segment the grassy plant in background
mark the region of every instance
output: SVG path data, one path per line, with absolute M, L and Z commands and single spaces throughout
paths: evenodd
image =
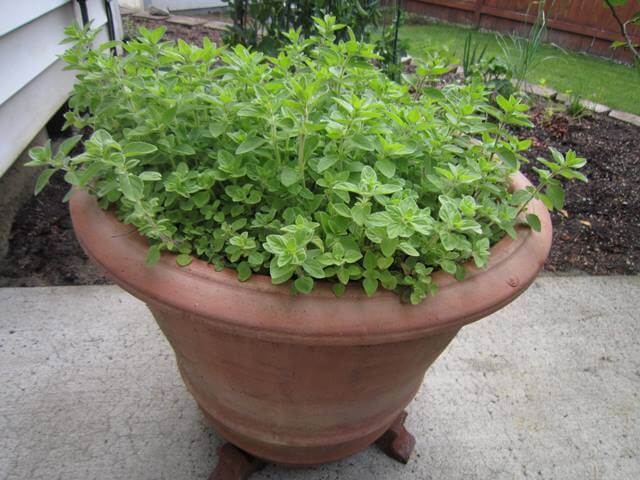
M 401 0 L 396 0 L 394 3 L 383 8 L 382 22 L 380 36 L 376 43 L 375 51 L 380 57 L 380 63 L 381 67 L 389 77 L 395 80 L 399 79 L 402 72 L 401 58 L 406 55 L 408 42 L 405 40 L 399 40 L 399 30 L 404 21 L 405 14 Z
M 538 11 L 535 22 L 531 26 L 527 37 L 521 37 L 515 34 L 507 36 L 499 36 L 498 40 L 502 53 L 502 58 L 516 81 L 516 90 L 522 90 L 524 83 L 530 72 L 547 59 L 538 55 L 539 50 L 546 32 L 546 16 L 544 11 L 545 1 L 541 0 L 538 4 Z
M 496 106 L 489 105 L 483 85 L 448 85 L 440 90 L 424 85 L 418 95 L 411 95 L 409 87 L 390 80 L 373 64 L 379 58 L 372 45 L 360 42 L 348 28 L 345 41 L 336 41 L 336 34 L 344 29 L 332 16 L 316 20 L 316 34 L 305 39 L 295 29 L 288 32 L 289 43 L 272 58 L 240 45 L 221 49 L 206 39 L 202 46 L 161 41 L 164 29 L 140 30 L 140 37 L 122 45 L 128 55 L 116 58 L 105 53 L 115 42 L 91 49 L 96 33 L 75 25 L 65 30 L 72 47 L 63 55 L 70 68 L 78 73 L 66 119 L 74 128 L 94 130 L 82 153 L 69 156 L 81 136 L 71 137 L 54 153 L 49 144 L 32 149 L 29 165 L 46 167 L 37 181 L 36 194 L 44 187 L 52 174 L 61 169 L 74 189 L 86 189 L 123 222 L 134 226 L 149 240 L 148 264 L 157 262 L 163 249 L 175 253 L 178 265 L 188 265 L 195 256 L 221 268 L 233 268 L 242 282 L 257 274 L 270 275 L 274 284 L 291 281 L 292 292 L 309 293 L 318 279 L 330 282 L 337 296 L 351 283 L 360 284 L 369 296 L 381 288 L 397 292 L 407 302 L 418 303 L 435 288 L 430 274 L 439 268 L 461 279 L 465 274 L 464 262 L 471 260 L 481 269 L 487 266 L 491 246 L 505 235 L 516 236 L 515 226 L 524 222 L 539 230 L 540 222 L 534 215 L 521 216 L 530 200 L 538 197 L 550 208 L 562 208 L 564 195 L 559 178 L 585 180 L 578 170 L 586 161 L 570 151 L 563 154 L 552 149 L 550 159 L 539 159 L 539 186 L 511 193 L 509 176 L 517 171 L 531 142 L 515 137 L 508 126 L 531 126 L 525 112 L 529 108 L 514 97 L 496 97 Z
M 479 81 L 483 83 L 494 95 L 510 96 L 515 90 L 511 82 L 512 77 L 512 73 L 504 62 L 500 61 L 496 56 L 489 56 L 485 55 L 487 50 L 488 43 L 481 46 L 479 42 L 475 42 L 470 31 L 466 36 L 463 50 L 462 61 L 463 74 L 466 82 Z
M 640 114 L 640 74 L 640 69 L 635 68 L 609 60 L 589 55 L 563 50 L 547 44 L 542 44 L 535 55 L 540 59 L 526 77 L 526 82 L 539 83 L 543 78 L 548 86 L 560 92 L 568 90 L 578 93 L 583 98 L 631 113 Z M 477 31 L 458 26 L 435 23 L 427 25 L 414 26 L 410 25 L 402 28 L 400 38 L 409 41 L 409 54 L 417 58 L 421 57 L 428 46 L 436 45 L 449 48 L 457 57 L 456 62 L 461 62 L 462 54 L 466 38 L 469 33 L 477 43 L 487 44 L 486 55 L 502 56 L 502 51 L 499 44 L 499 36 L 494 33 Z
M 487 48 L 487 44 L 486 43 L 481 47 L 480 43 L 474 42 L 470 31 L 465 39 L 462 57 L 462 61 L 463 73 L 466 79 L 470 79 L 479 68 L 478 67 L 484 59 Z
M 587 114 L 587 110 L 582 101 L 580 95 L 570 91 L 566 93 L 569 95 L 569 101 L 566 110 L 568 114 L 577 119 L 581 118 Z

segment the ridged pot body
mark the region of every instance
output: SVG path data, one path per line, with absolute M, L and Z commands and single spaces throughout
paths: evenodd
M 115 282 L 146 303 L 173 348 L 183 380 L 207 418 L 221 436 L 250 453 L 271 462 L 296 465 L 318 464 L 339 459 L 364 449 L 380 437 L 413 398 L 421 384 L 426 371 L 464 325 L 485 316 L 508 304 L 530 285 L 545 261 L 551 243 L 551 226 L 548 213 L 541 203 L 533 201 L 528 210 L 541 218 L 542 232 L 519 228 L 516 240 L 506 238 L 492 248 L 489 268 L 481 272 L 468 264 L 469 277 L 460 283 L 440 271 L 433 276 L 440 291 L 417 306 L 402 304 L 396 295 L 385 291 L 368 298 L 357 288 L 348 288 L 344 296 L 336 299 L 328 285 L 319 285 L 311 295 L 290 296 L 288 286 L 273 286 L 267 277 L 255 276 L 247 283 L 239 283 L 232 271 L 215 272 L 211 266 L 197 259 L 187 267 L 177 267 L 174 256 L 166 252 L 156 267 L 144 267 L 147 244 L 132 228 L 119 222 L 114 215 L 99 208 L 95 199 L 80 191 L 71 199 L 71 212 L 76 234 L 85 251 Z M 520 175 L 514 177 L 514 188 L 522 188 L 529 183 Z
M 183 380 L 212 425 L 228 441 L 257 456 L 273 462 L 298 465 L 323 463 L 342 458 L 362 450 L 379 438 L 412 399 L 421 385 L 426 370 L 457 333 L 453 331 L 408 341 L 370 345 L 313 345 L 271 341 L 219 331 L 205 319 L 153 305 L 151 311 L 174 350 Z

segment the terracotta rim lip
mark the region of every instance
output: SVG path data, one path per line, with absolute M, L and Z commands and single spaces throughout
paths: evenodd
M 488 269 L 478 270 L 471 260 L 465 264 L 469 275 L 461 283 L 443 271 L 434 272 L 433 278 L 439 287 L 438 293 L 416 306 L 401 303 L 397 294 L 387 291 L 380 291 L 368 298 L 359 285 L 350 285 L 343 296 L 336 298 L 328 282 L 318 281 L 312 293 L 293 297 L 290 293 L 290 282 L 274 286 L 267 275 L 253 275 L 248 282 L 238 282 L 235 270 L 226 268 L 218 273 L 208 262 L 195 258 L 187 267 L 179 267 L 175 262 L 175 255 L 164 252 L 159 263 L 151 268 L 143 266 L 148 245 L 132 226 L 120 223 L 112 213 L 100 209 L 95 198 L 80 190 L 71 199 L 70 208 L 76 236 L 89 256 L 101 266 L 116 282 L 131 293 L 147 302 L 192 313 L 238 333 L 271 337 L 275 339 L 320 337 L 329 343 L 382 343 L 394 339 L 401 340 L 458 327 L 494 312 L 514 299 L 532 282 L 544 263 L 551 245 L 551 223 L 547 209 L 537 200 L 530 202 L 526 213 L 536 213 L 541 221 L 542 229 L 539 233 L 523 226 L 517 228 L 517 239 L 505 237 L 492 247 Z M 520 172 L 512 177 L 512 185 L 517 191 L 531 184 Z M 325 308 L 342 319 L 326 318 Z M 231 304 L 229 297 L 237 297 Z

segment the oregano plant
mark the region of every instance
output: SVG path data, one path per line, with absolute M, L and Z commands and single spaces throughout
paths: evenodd
M 515 236 L 520 222 L 539 230 L 539 218 L 524 213 L 530 199 L 539 198 L 551 209 L 562 209 L 564 197 L 560 179 L 586 180 L 577 170 L 586 162 L 571 151 L 564 154 L 552 149 L 549 159 L 540 159 L 538 185 L 522 191 L 510 191 L 510 176 L 517 172 L 531 141 L 517 138 L 510 128 L 531 125 L 520 99 L 497 96 L 497 107 L 488 101 L 488 92 L 481 84 L 434 86 L 437 75 L 430 66 L 440 64 L 433 58 L 402 84 L 389 80 L 375 65 L 374 46 L 358 41 L 350 30 L 329 16 L 315 19 L 316 34 L 305 38 L 295 29 L 286 34 L 289 42 L 274 58 L 241 46 L 219 47 L 205 39 L 202 46 L 162 41 L 163 29 L 140 29 L 140 38 L 121 44 L 127 55 L 118 58 L 107 54 L 113 42 L 92 49 L 95 32 L 73 25 L 65 31 L 72 46 L 62 57 L 78 75 L 66 117 L 68 127 L 93 131 L 81 154 L 70 155 L 81 136 L 66 139 L 54 154 L 49 144 L 32 149 L 29 165 L 46 167 L 35 186 L 38 194 L 55 171 L 62 170 L 67 182 L 94 195 L 103 209 L 111 209 L 123 223 L 134 225 L 150 244 L 146 263 L 153 266 L 165 250 L 175 254 L 176 262 L 183 267 L 197 257 L 219 268 L 234 268 L 241 282 L 256 274 L 269 275 L 274 284 L 290 283 L 293 292 L 310 293 L 318 281 L 330 282 L 339 297 L 349 284 L 358 283 L 369 296 L 381 289 L 397 292 L 405 301 L 417 304 L 436 289 L 430 274 L 439 268 L 462 280 L 465 262 L 472 261 L 481 269 L 487 266 L 491 246 L 505 235 Z M 336 32 L 345 29 L 347 39 L 336 42 Z

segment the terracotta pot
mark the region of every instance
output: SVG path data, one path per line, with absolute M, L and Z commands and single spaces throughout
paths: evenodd
M 223 438 L 256 456 L 277 463 L 303 465 L 333 461 L 362 450 L 379 438 L 414 397 L 430 364 L 440 355 L 462 326 L 490 314 L 512 301 L 531 284 L 547 257 L 551 241 L 551 225 L 548 212 L 540 202 L 533 202 L 528 209 L 538 214 L 542 225 L 541 233 L 519 227 L 516 241 L 506 237 L 492 248 L 489 268 L 481 272 L 471 265 L 469 277 L 461 283 L 441 271 L 434 276 L 440 291 L 417 306 L 402 304 L 394 293 L 381 292 L 368 299 L 358 286 L 348 289 L 344 296 L 336 299 L 328 285 L 319 285 L 312 294 L 292 297 L 288 285 L 274 286 L 266 276 L 257 276 L 241 284 L 232 270 L 217 272 L 204 261 L 195 260 L 187 267 L 177 267 L 174 256 L 166 253 L 155 267 L 144 267 L 147 245 L 131 226 L 120 223 L 110 212 L 101 210 L 94 199 L 82 191 L 73 196 L 70 208 L 76 234 L 85 251 L 123 288 L 146 303 L 174 350 L 183 380 L 210 422 Z M 522 188 L 529 183 L 521 174 L 514 178 L 514 188 Z

